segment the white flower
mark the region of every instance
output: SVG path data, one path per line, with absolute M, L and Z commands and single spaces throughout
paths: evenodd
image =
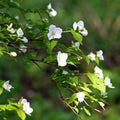
M 83 92 L 79 92 L 78 94 L 77 92 L 77 97 L 79 102 L 83 102 L 85 97 L 85 94 Z
M 18 56 L 17 55 L 17 53 L 15 52 L 10 52 L 10 55 L 14 57 Z
M 18 38 L 19 37 L 23 37 L 24 34 L 21 28 L 20 27 L 17 31 Z
M 14 2 L 14 0 L 10 0 L 10 2 Z
M 13 29 L 12 27 L 9 31 L 12 33 L 15 33 L 14 27 Z
M 69 73 L 67 71 L 63 71 L 62 74 L 67 75 Z
M 104 106 L 106 105 L 102 102 L 98 102 L 101 107 L 105 110 Z
M 54 25 L 50 25 L 49 29 L 48 38 L 49 40 L 57 38 L 58 39 L 62 37 L 61 35 L 62 33 L 62 29 L 58 27 L 57 27 Z
M 15 29 L 13 27 L 12 29 L 13 23 L 12 23 L 8 26 L 7 30 L 12 33 L 15 33 Z
M 3 84 L 3 88 L 8 91 L 10 92 L 10 89 L 13 88 L 9 83 L 9 81 L 7 81 Z
M 34 110 L 30 107 L 30 103 L 28 102 L 27 101 L 27 100 L 23 98 L 21 102 L 22 105 L 23 103 L 23 110 L 24 110 L 26 114 L 31 115 L 31 114 L 33 111 Z
M 28 24 L 25 25 L 30 29 L 32 29 L 32 27 Z
M 24 53 L 28 52 L 27 51 L 27 46 L 23 45 L 21 46 L 20 46 L 19 50 L 23 52 Z
M 78 23 L 74 22 L 73 25 L 73 29 L 76 31 L 78 29 L 80 33 L 84 36 L 87 36 L 88 34 L 88 32 L 84 26 L 84 22 L 80 20 Z
M 59 51 L 57 55 L 57 59 L 58 63 L 59 66 L 63 66 L 62 67 L 67 65 L 67 62 L 66 61 L 68 57 L 67 53 L 62 53 Z
M 27 99 L 23 98 L 21 102 L 23 104 L 27 102 Z
M 110 78 L 108 77 L 106 77 L 104 81 L 105 85 L 109 87 L 110 88 L 115 88 L 114 85 L 113 87 L 111 81 L 110 83 Z
M 16 18 L 18 21 L 19 17 L 20 16 L 15 16 L 15 20 Z
M 24 43 L 28 43 L 28 39 L 25 37 L 22 39 L 20 40 L 24 42 Z
M 56 16 L 57 15 L 57 11 L 56 11 L 53 9 L 51 9 L 50 13 L 49 11 L 49 16 L 52 17 Z
M 107 98 L 107 92 L 101 92 L 101 95 L 104 97 L 102 98 Z
M 91 53 L 87 56 L 89 56 L 91 61 L 95 61 L 96 60 L 95 56 L 97 56 L 93 53 Z
M 53 17 L 57 15 L 57 11 L 52 8 L 51 3 L 49 3 L 48 8 L 50 10 L 49 15 L 51 17 Z
M 98 78 L 103 78 L 103 72 L 100 68 L 96 66 L 94 70 L 95 70 L 95 74 L 96 73 Z
M 52 9 L 51 2 L 50 4 L 49 2 L 48 7 L 49 10 Z
M 75 42 L 75 47 L 76 45 L 77 49 L 79 49 L 80 43 L 79 42 Z
M 104 51 L 101 50 L 97 51 L 97 56 L 100 60 L 104 60 L 103 53 L 103 52 Z

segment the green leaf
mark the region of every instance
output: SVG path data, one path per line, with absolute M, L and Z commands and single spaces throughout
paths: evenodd
M 54 55 L 49 55 L 51 56 L 47 56 L 44 60 L 44 62 L 51 62 L 56 61 L 56 56 Z
M 53 40 L 49 41 L 51 40 L 47 40 L 45 41 L 48 48 L 48 53 L 51 53 L 53 49 L 57 44 L 58 41 L 57 40 Z
M 51 51 L 54 47 L 55 47 L 58 41 L 56 40 L 52 40 L 50 44 Z
M 97 89 L 102 92 L 106 92 L 106 85 L 104 83 L 104 79 L 99 78 L 93 73 L 87 73 L 88 78 L 90 79 L 93 84 L 93 87 Z
M 78 84 L 78 77 L 76 76 L 72 77 L 70 77 L 70 79 L 73 83 Z
M 74 107 L 75 112 L 78 113 L 79 113 L 79 109 L 76 107 Z
M 75 102 L 74 101 L 77 97 L 75 92 L 69 99 L 68 104 L 73 103 L 71 102 Z
M 73 38 L 79 42 L 80 42 L 81 45 L 82 43 L 82 35 L 81 34 L 76 32 L 72 29 L 71 32 L 73 36 Z
M 17 108 L 9 104 L 7 106 L 6 104 L 6 109 L 10 111 L 13 110 L 17 110 Z
M 2 94 L 3 90 L 3 88 L 0 88 L 0 96 Z
M 6 109 L 6 105 L 0 105 L 0 111 L 3 111 L 1 110 L 5 111 Z
M 80 87 L 81 89 L 87 92 L 91 93 L 92 91 L 87 87 Z
M 0 51 L 0 57 L 4 54 L 2 53 L 4 52 Z
M 5 38 L 4 34 L 0 33 L 0 38 L 4 39 Z
M 25 120 L 26 116 L 24 111 L 22 110 L 17 110 L 17 112 L 18 116 L 22 119 L 20 120 Z
M 88 116 L 91 116 L 91 114 L 89 110 L 84 106 L 83 109 Z
M 67 63 L 72 65 L 76 66 L 76 64 L 80 64 L 80 63 L 77 58 L 68 58 L 67 61 Z

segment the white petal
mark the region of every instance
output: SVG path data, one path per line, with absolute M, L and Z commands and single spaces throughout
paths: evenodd
M 87 36 L 88 34 L 88 32 L 84 27 L 83 30 L 81 33 L 83 36 Z
M 77 97 L 79 102 L 83 102 L 85 97 L 85 94 L 83 92 L 79 92 L 78 94 L 77 92 Z
M 50 11 L 49 16 L 52 17 L 56 16 L 57 15 L 57 11 L 53 9 L 50 9 L 53 11 Z
M 28 52 L 27 51 L 27 46 L 23 45 L 21 46 L 20 46 L 19 50 L 20 50 L 24 53 Z
M 24 34 L 21 28 L 20 27 L 17 31 L 17 33 L 18 37 L 22 37 Z
M 8 91 L 10 92 L 10 89 L 13 88 L 9 83 L 9 81 L 7 81 L 3 84 L 3 88 Z
M 97 50 L 97 55 L 100 60 L 104 60 L 103 53 L 102 49 L 101 51 L 100 49 L 98 52 Z
M 78 24 L 79 30 L 82 30 L 84 27 L 84 22 L 80 20 L 77 24 Z
M 95 56 L 97 56 L 93 53 L 91 53 L 87 56 L 89 56 L 91 61 L 95 61 L 96 60 Z
M 24 43 L 28 43 L 28 39 L 25 37 L 22 39 L 20 40 L 24 42 Z
M 73 29 L 76 30 L 77 30 L 77 23 L 75 21 L 73 24 Z
M 80 43 L 79 42 L 75 42 L 75 46 L 79 49 Z
M 48 9 L 52 9 L 51 3 L 48 4 Z
M 12 27 L 9 31 L 12 33 L 15 33 L 15 31 Z
M 67 71 L 63 71 L 62 74 L 67 75 L 69 73 Z
M 57 55 L 57 59 L 58 63 L 59 66 L 63 66 L 62 67 L 67 65 L 67 62 L 66 61 L 68 57 L 67 53 L 62 53 L 59 51 Z

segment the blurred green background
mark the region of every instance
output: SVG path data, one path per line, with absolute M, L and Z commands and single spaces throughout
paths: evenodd
M 105 106 L 106 110 L 99 113 L 92 111 L 92 116 L 90 117 L 86 116 L 82 111 L 79 115 L 85 120 L 120 120 L 120 61 L 120 0 L 103 0 L 105 1 L 99 0 L 19 0 L 20 5 L 26 8 L 45 8 L 50 2 L 54 9 L 58 11 L 57 17 L 53 18 L 53 22 L 56 26 L 60 26 L 64 29 L 67 28 L 71 28 L 73 23 L 76 21 L 83 20 L 88 31 L 88 36 L 84 37 L 83 46 L 80 46 L 86 54 L 92 51 L 96 51 L 102 49 L 104 52 L 105 61 L 101 62 L 100 64 L 105 73 L 110 77 L 112 82 L 116 89 L 107 89 L 108 93 L 108 99 L 107 97 L 108 105 Z M 0 99 L 0 103 L 6 103 L 6 98 L 13 96 L 18 99 L 22 96 L 28 99 L 28 101 L 31 101 L 31 105 L 34 110 L 31 117 L 27 116 L 27 120 L 77 120 L 77 116 L 73 115 L 75 114 L 61 102 L 59 94 L 55 85 L 50 79 L 50 74 L 55 70 L 41 63 L 41 70 L 32 62 L 28 62 L 24 55 L 16 58 L 11 58 L 5 55 L 0 58 L 0 79 L 5 80 L 10 80 L 12 85 L 14 86 L 14 89 L 9 93 L 5 91 L 4 92 Z M 9 112 L 5 113 L 3 111 L 0 115 L 3 115 L 7 117 L 9 116 L 8 120 L 17 120 L 19 119 L 13 111 L 13 113 Z M 69 34 L 64 36 L 63 40 L 63 44 L 70 45 L 73 38 Z M 36 22 L 37 20 L 37 14 L 35 18 L 32 14 L 27 16 Z M 84 69 L 84 71 L 91 67 L 84 64 L 80 67 Z M 15 14 L 20 16 L 20 20 L 22 21 L 22 15 L 16 11 Z

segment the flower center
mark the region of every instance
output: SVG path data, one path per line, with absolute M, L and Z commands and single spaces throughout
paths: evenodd
M 56 35 L 55 34 L 55 31 L 52 31 L 52 36 Z

